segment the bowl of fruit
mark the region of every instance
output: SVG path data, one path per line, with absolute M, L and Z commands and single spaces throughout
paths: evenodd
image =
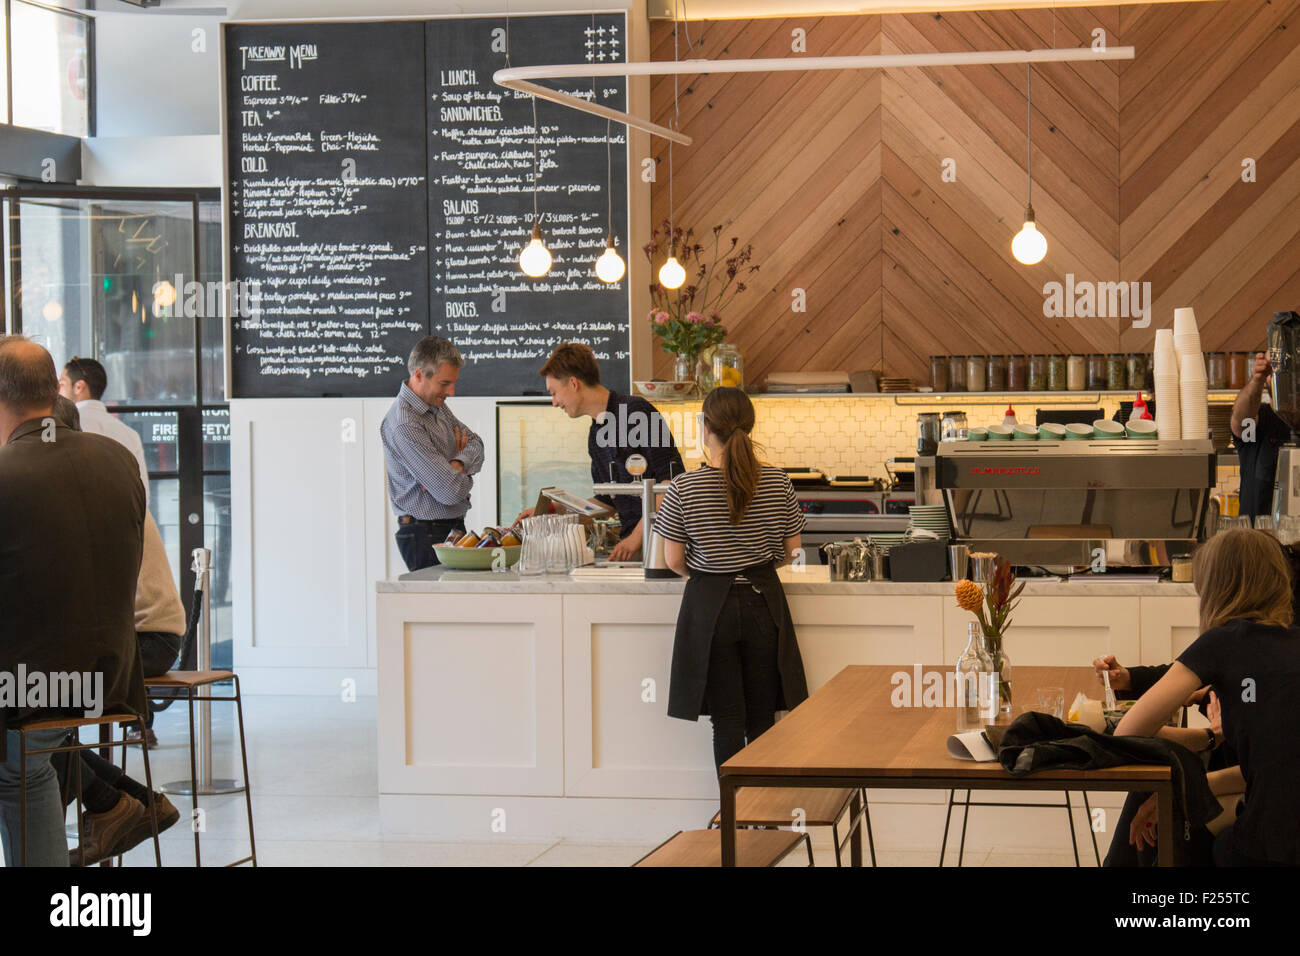
M 640 395 L 648 399 L 684 399 L 695 393 L 698 384 L 693 381 L 655 381 L 634 381 L 634 386 Z
M 522 549 L 521 532 L 512 528 L 486 528 L 480 533 L 454 531 L 443 544 L 434 545 L 440 563 L 451 569 L 462 570 L 489 570 L 512 567 L 518 560 Z

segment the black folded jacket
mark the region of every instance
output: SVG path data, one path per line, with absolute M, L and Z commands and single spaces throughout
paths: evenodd
M 1176 832 L 1181 832 L 1185 840 L 1189 839 L 1188 826 L 1203 826 L 1223 812 L 1221 806 L 1209 787 L 1205 770 L 1198 756 L 1180 745 L 1160 738 L 1135 736 L 1110 736 L 1098 733 L 1082 725 L 1067 723 L 1053 716 L 1030 711 L 1016 718 L 1003 735 L 997 757 L 1003 767 L 1014 776 L 1023 776 L 1040 771 L 1064 769 L 1097 769 L 1129 764 L 1156 764 L 1169 766 L 1171 771 Z

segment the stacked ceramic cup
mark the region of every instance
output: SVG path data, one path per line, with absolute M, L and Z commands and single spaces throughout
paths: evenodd
M 1195 314 L 1192 308 L 1175 308 L 1173 335 L 1179 366 L 1179 397 L 1181 428 L 1181 437 L 1187 439 L 1199 439 L 1208 437 L 1208 407 L 1207 403 L 1208 379 Z
M 1153 370 L 1156 414 L 1158 433 L 1162 439 L 1177 439 L 1181 437 L 1181 409 L 1179 380 L 1180 370 L 1179 360 L 1174 341 L 1174 332 L 1170 328 L 1156 331 L 1154 350 L 1154 366 Z

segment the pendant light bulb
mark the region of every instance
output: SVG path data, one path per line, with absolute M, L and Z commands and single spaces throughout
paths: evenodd
M 667 289 L 676 289 L 682 286 L 686 278 L 686 274 L 684 269 L 674 256 L 670 256 L 661 268 L 658 275 L 660 284 Z
M 595 270 L 599 279 L 604 282 L 609 283 L 617 282 L 624 276 L 626 269 L 625 262 L 615 249 L 614 238 L 610 236 L 604 251 L 595 262 Z
M 552 257 L 543 243 L 540 225 L 534 223 L 531 240 L 522 250 L 519 259 L 520 267 L 524 273 L 531 277 L 536 278 L 546 275 L 552 265 Z
M 1013 239 L 1011 247 L 1013 255 L 1018 262 L 1027 265 L 1035 265 L 1044 259 L 1047 249 L 1047 241 L 1045 237 L 1036 227 L 1032 205 L 1026 208 L 1025 220 L 1022 228 Z

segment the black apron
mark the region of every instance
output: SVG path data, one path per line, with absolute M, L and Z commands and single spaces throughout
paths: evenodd
M 763 595 L 774 622 L 778 625 L 778 669 L 780 684 L 777 710 L 790 710 L 808 698 L 806 679 L 789 608 L 774 564 L 752 566 L 741 572 L 718 574 L 692 571 L 686 583 L 677 623 L 670 673 L 668 716 L 691 721 L 708 712 L 706 689 L 711 647 L 719 616 L 737 574 L 743 574 Z

